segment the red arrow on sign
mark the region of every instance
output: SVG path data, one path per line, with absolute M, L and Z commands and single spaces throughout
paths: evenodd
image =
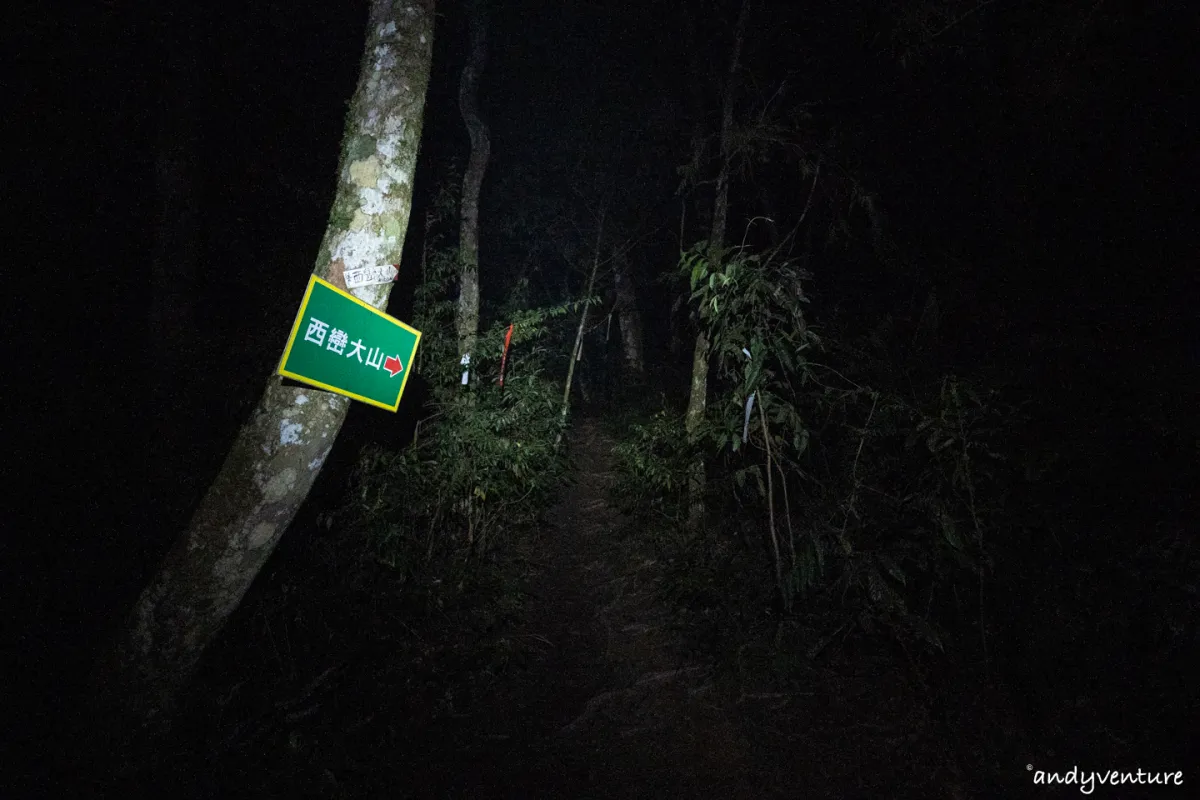
M 398 357 L 392 356 L 387 356 L 383 365 L 385 370 L 389 371 L 391 377 L 395 377 L 400 372 L 404 369 L 404 366 Z

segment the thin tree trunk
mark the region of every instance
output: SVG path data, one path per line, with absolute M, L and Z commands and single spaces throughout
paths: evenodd
M 614 251 L 614 277 L 616 300 L 616 309 L 621 336 L 623 354 L 626 367 L 632 376 L 640 378 L 644 373 L 643 346 L 643 326 L 635 287 L 627 259 L 620 252 Z
M 687 221 L 688 201 L 688 188 L 694 189 L 700 182 L 706 148 L 705 105 L 703 88 L 704 77 L 699 50 L 700 46 L 694 19 L 685 2 L 680 7 L 692 76 L 690 90 L 694 119 L 690 145 L 692 157 L 687 171 L 680 185 L 677 193 L 681 195 L 681 208 L 679 238 L 680 249 L 684 248 L 688 235 Z M 686 312 L 690 292 L 686 279 L 674 298 L 670 311 L 670 351 L 673 359 L 683 355 L 685 344 L 684 339 L 688 329 Z
M 709 342 L 703 328 L 697 335 L 694 347 L 689 401 L 685 421 L 685 427 L 689 441 L 695 447 L 698 443 L 699 436 L 706 410 Z M 688 516 L 689 526 L 694 530 L 703 524 L 705 508 L 704 495 L 707 479 L 705 462 L 702 454 L 697 449 L 689 470 L 688 491 Z
M 460 240 L 460 291 L 457 309 L 457 332 L 461 354 L 473 354 L 479 326 L 479 201 L 482 184 L 490 155 L 490 139 L 488 126 L 481 116 L 478 97 L 480 78 L 487 60 L 486 11 L 484 0 L 471 0 L 467 5 L 470 46 L 470 54 L 461 76 L 459 95 L 459 108 L 470 137 L 471 149 L 467 167 L 464 174 L 461 205 Z
M 594 253 L 593 263 L 584 297 L 585 302 L 581 311 L 577 333 L 572 351 L 565 383 L 561 412 L 561 418 L 565 422 L 569 409 L 570 394 L 576 366 L 579 359 L 588 315 L 589 306 L 587 302 L 592 296 L 600 260 L 600 250 L 607 205 L 602 209 L 599 216 Z
M 759 407 L 767 459 L 766 464 L 769 516 L 769 532 L 775 569 L 777 589 L 785 609 L 790 611 L 790 598 L 785 591 L 782 575 L 781 556 L 775 522 L 773 469 L 770 434 L 765 413 L 765 403 L 759 403 Z
M 731 171 L 733 122 L 737 75 L 749 8 L 750 0 L 743 0 L 735 28 L 733 48 L 722 99 L 722 115 L 720 135 L 721 156 L 714 200 L 714 207 L 709 246 L 709 258 L 713 263 L 719 259 L 719 252 L 723 248 L 727 229 L 729 183 Z
M 169 726 L 174 697 L 193 673 L 200 656 L 238 604 L 307 495 L 338 434 L 349 405 L 347 398 L 306 387 L 285 385 L 273 374 L 250 420 L 240 430 L 225 461 L 190 522 L 135 605 L 126 626 L 95 672 L 101 709 L 105 709 L 114 732 L 129 736 L 115 746 L 132 758 Z M 400 262 L 411 207 L 411 194 L 430 70 L 434 14 L 434 0 L 412 0 L 401 5 L 390 0 L 373 1 L 360 77 L 348 116 L 337 193 L 314 273 L 344 288 L 344 269 Z M 379 309 L 385 309 L 391 285 L 354 289 L 355 296 Z M 299 297 L 300 284 L 282 289 Z
M 717 268 L 726 233 L 728 210 L 728 199 L 732 152 L 733 110 L 737 74 L 747 20 L 750 0 L 743 0 L 735 28 L 733 46 L 722 101 L 722 116 L 720 136 L 721 156 L 714 201 L 708 256 L 713 269 Z M 703 327 L 697 335 L 693 356 L 693 366 L 685 428 L 690 441 L 693 445 L 697 444 L 706 409 L 710 343 Z M 702 455 L 698 453 L 691 467 L 689 477 L 689 524 L 693 529 L 702 524 L 704 513 L 704 492 L 706 481 L 706 467 Z
M 669 314 L 670 340 L 670 353 L 673 361 L 683 353 L 684 341 L 683 334 L 686 330 L 686 317 L 682 314 L 687 297 L 685 291 L 681 289 L 674 297 Z

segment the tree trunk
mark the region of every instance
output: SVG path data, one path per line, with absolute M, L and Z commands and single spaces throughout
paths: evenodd
M 722 116 L 720 136 L 721 157 L 714 200 L 712 224 L 709 242 L 708 257 L 713 269 L 717 268 L 726 233 L 728 210 L 728 195 L 732 153 L 733 109 L 736 81 L 750 0 L 743 0 L 735 28 L 733 47 L 722 100 Z M 692 445 L 696 444 L 705 415 L 709 366 L 709 341 L 703 327 L 697 335 L 693 356 L 693 367 L 688 408 L 685 420 L 685 428 Z M 689 478 L 689 525 L 694 528 L 702 524 L 704 512 L 703 494 L 706 482 L 706 470 L 702 455 L 698 454 L 691 467 Z
M 589 307 L 588 303 L 593 293 L 600 260 L 600 250 L 607 207 L 607 203 L 601 210 L 599 218 L 593 257 L 593 263 L 584 297 L 584 304 L 582 308 L 578 328 L 568 367 L 561 410 L 561 419 L 565 422 L 568 416 L 570 396 L 576 365 L 580 358 L 588 314 Z M 561 439 L 561 432 L 556 443 Z
M 285 385 L 273 374 L 250 420 L 241 428 L 217 477 L 189 523 L 138 600 L 123 631 L 97 670 L 100 707 L 108 711 L 114 732 L 129 737 L 116 746 L 135 759 L 136 750 L 151 743 L 169 726 L 173 699 L 192 674 L 201 655 L 245 593 L 307 495 L 338 434 L 348 408 L 347 398 L 306 387 Z M 388 0 L 373 0 L 361 73 L 347 119 L 337 192 L 314 273 L 344 288 L 344 269 L 400 262 L 411 206 L 411 195 L 431 62 L 434 0 L 398 4 Z M 379 309 L 387 307 L 389 284 L 353 290 L 357 297 Z M 300 293 L 299 283 L 285 291 Z
M 700 183 L 706 148 L 705 104 L 703 87 L 705 82 L 700 52 L 700 45 L 694 18 L 689 11 L 687 3 L 680 6 L 690 65 L 692 79 L 689 84 L 694 118 L 690 145 L 691 160 L 677 191 L 681 198 L 679 241 L 681 249 L 688 238 L 687 214 L 689 190 L 693 190 Z M 670 338 L 670 352 L 673 360 L 684 354 L 685 335 L 689 332 L 687 309 L 689 305 L 690 289 L 685 278 L 673 300 L 669 316 Z
M 614 251 L 614 277 L 616 300 L 616 310 L 620 330 L 625 364 L 631 376 L 640 378 L 644 373 L 643 346 L 643 328 L 636 290 L 629 267 L 628 261 L 619 251 Z
M 473 354 L 479 325 L 479 201 L 482 183 L 490 155 L 490 141 L 489 130 L 480 113 L 478 94 L 480 77 L 486 64 L 487 54 L 486 27 L 486 8 L 483 0 L 471 0 L 467 5 L 470 46 L 470 54 L 461 76 L 459 96 L 459 108 L 470 137 L 471 150 L 463 181 L 460 230 L 460 291 L 457 309 L 456 327 L 461 354 Z
M 733 46 L 727 78 L 722 97 L 722 116 L 720 134 L 720 163 L 714 199 L 714 206 L 708 254 L 710 262 L 716 267 L 720 251 L 723 247 L 727 227 L 729 183 L 731 171 L 733 122 L 736 79 L 747 20 L 750 0 L 743 0 L 735 29 Z
M 689 401 L 685 419 L 685 427 L 689 441 L 693 446 L 697 444 L 706 409 L 709 343 L 705 332 L 702 328 L 697 335 L 694 347 Z M 688 484 L 688 525 L 694 530 L 703 525 L 704 513 L 704 494 L 706 483 L 706 466 L 702 454 L 697 452 L 689 469 Z

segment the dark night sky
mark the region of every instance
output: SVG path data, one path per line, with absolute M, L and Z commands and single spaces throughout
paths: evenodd
M 179 525 L 221 459 L 222 449 L 274 362 L 317 249 L 334 185 L 343 114 L 357 77 L 367 3 L 267 2 L 173 7 L 169 18 L 148 19 L 132 8 L 106 2 L 59 17 L 46 7 L 16 28 L 15 106 L 21 110 L 21 144 L 10 149 L 9 185 L 22 200 L 23 213 L 12 218 L 20 264 L 74 265 L 78 372 L 63 384 L 95 387 L 64 412 L 38 392 L 34 425 L 74 436 L 69 473 L 84 513 L 62 504 L 49 512 L 55 533 L 10 543 L 15 627 L 23 648 L 6 669 L 57 681 L 60 660 L 78 654 L 113 610 L 129 598 Z M 1189 2 L 1043 4 L 998 0 L 904 69 L 887 46 L 891 15 L 906 3 L 767 2 L 751 16 L 745 61 L 755 99 L 789 76 L 784 105 L 810 107 L 813 147 L 836 140 L 842 165 L 879 196 L 900 256 L 883 266 L 841 257 L 814 264 L 816 296 L 867 315 L 900 310 L 936 285 L 954 360 L 1022 384 L 1046 400 L 1046 418 L 1077 423 L 1063 437 L 1105 458 L 1145 452 L 1158 425 L 1195 434 L 1197 251 L 1196 15 Z M 642 268 L 670 269 L 677 254 L 678 204 L 672 197 L 692 122 L 689 63 L 674 2 L 518 2 L 495 4 L 484 103 L 494 137 L 483 207 L 485 289 L 489 258 L 511 262 L 520 249 L 501 234 L 501 222 L 530 187 L 560 199 L 573 190 L 560 167 L 574 157 L 644 175 L 659 198 L 618 210 L 627 222 L 643 219 L 665 232 L 646 245 Z M 150 462 L 141 369 L 176 355 L 147 348 L 143 326 L 154 215 L 153 147 L 158 104 L 190 89 L 173 81 L 166 64 L 191 27 L 199 70 L 193 97 L 201 145 L 201 269 L 196 307 L 213 347 L 200 372 L 180 363 L 179 424 L 197 432 L 186 465 Z M 413 222 L 449 159 L 465 160 L 467 141 L 455 103 L 465 35 L 458 4 L 442 3 Z M 724 70 L 735 3 L 706 3 L 697 28 L 706 45 L 700 62 L 715 75 Z M 776 200 L 794 218 L 808 185 L 797 177 Z M 22 303 L 15 328 L 37 329 L 42 312 Z M 704 98 L 706 121 L 715 124 L 716 92 L 710 85 Z M 391 308 L 398 314 L 409 299 L 399 291 Z M 177 496 L 162 498 L 167 475 Z

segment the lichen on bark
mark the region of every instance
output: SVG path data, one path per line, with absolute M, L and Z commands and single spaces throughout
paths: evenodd
M 272 374 L 251 418 L 241 427 L 219 473 L 189 523 L 138 600 L 124 630 L 98 668 L 99 701 L 142 740 L 161 731 L 170 714 L 171 699 L 193 672 L 204 649 L 236 607 L 306 497 L 346 416 L 349 399 L 313 389 L 284 384 Z M 348 115 L 336 195 L 314 273 L 343 287 L 346 268 L 399 263 L 411 208 L 411 177 L 415 171 L 432 50 L 434 1 L 374 0 L 360 78 Z M 355 291 L 360 298 L 383 310 L 391 285 Z M 300 292 L 300 285 L 288 285 L 283 290 Z

